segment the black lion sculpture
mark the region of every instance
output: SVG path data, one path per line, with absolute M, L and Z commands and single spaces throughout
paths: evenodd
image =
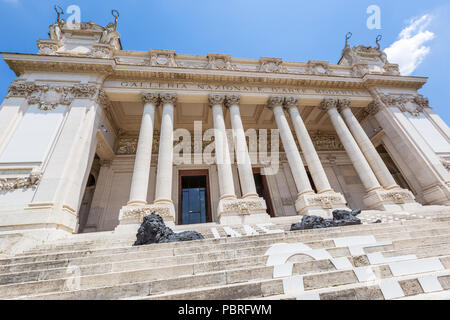
M 334 210 L 332 213 L 334 219 L 327 219 L 317 216 L 303 216 L 301 222 L 291 225 L 290 231 L 311 229 L 324 228 L 352 225 L 361 224 L 361 220 L 355 216 L 361 213 L 361 209 L 357 209 L 352 211 L 340 210 Z
M 154 213 L 144 217 L 143 222 L 139 228 L 136 236 L 137 240 L 135 241 L 134 246 L 150 244 L 157 243 L 163 243 L 183 241 L 199 240 L 204 239 L 203 235 L 197 232 L 193 231 L 186 231 L 178 233 L 173 232 L 170 228 L 165 225 L 162 217 Z

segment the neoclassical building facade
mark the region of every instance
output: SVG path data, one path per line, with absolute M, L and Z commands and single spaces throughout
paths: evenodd
M 354 209 L 390 211 L 405 211 L 427 205 L 450 205 L 450 157 L 449 128 L 430 106 L 427 99 L 417 92 L 426 82 L 427 78 L 400 76 L 397 65 L 389 63 L 380 47 L 346 46 L 337 65 L 325 61 L 289 62 L 279 58 L 241 59 L 224 54 L 186 55 L 169 50 L 129 51 L 122 48 L 116 22 L 103 27 L 92 22 L 70 25 L 61 20 L 50 26 L 50 39 L 38 40 L 38 54 L 2 53 L 3 58 L 16 75 L 0 108 L 0 233 L 9 234 L 19 231 L 45 239 L 73 233 L 108 231 L 134 232 L 144 216 L 152 212 L 160 214 L 168 225 L 215 223 L 226 225 L 263 223 L 279 217 L 309 214 L 328 216 L 333 209 Z

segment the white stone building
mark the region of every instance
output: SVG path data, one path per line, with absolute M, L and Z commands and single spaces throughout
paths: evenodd
M 328 215 L 335 208 L 353 208 L 398 211 L 429 205 L 450 205 L 450 159 L 449 128 L 429 105 L 428 100 L 417 92 L 426 82 L 426 78 L 400 76 L 397 65 L 389 63 L 380 48 L 346 45 L 337 65 L 324 61 L 288 62 L 278 58 L 242 59 L 223 54 L 200 56 L 179 54 L 170 50 L 151 50 L 144 52 L 123 50 L 115 23 L 104 27 L 91 22 L 72 26 L 62 20 L 50 26 L 50 39 L 38 40 L 38 54 L 2 53 L 3 58 L 18 77 L 12 84 L 0 108 L 0 232 L 4 247 L 18 232 L 32 241 L 54 239 L 68 234 L 105 231 L 135 232 L 143 216 L 156 210 L 169 225 L 215 222 L 224 225 L 263 223 L 278 217 L 307 214 Z

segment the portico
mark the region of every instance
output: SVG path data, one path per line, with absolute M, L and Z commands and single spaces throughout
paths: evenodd
M 249 224 L 265 224 L 282 217 L 309 214 L 329 216 L 334 209 L 354 209 L 390 211 L 412 210 L 423 205 L 450 205 L 448 162 L 450 158 L 448 127 L 432 110 L 427 99 L 416 92 L 426 82 L 425 78 L 400 76 L 397 66 L 386 62 L 380 49 L 371 47 L 344 47 L 342 58 L 336 66 L 322 61 L 288 62 L 278 58 L 242 59 L 220 54 L 210 54 L 204 57 L 179 54 L 169 50 L 122 51 L 117 31 L 86 23 L 78 30 L 71 30 L 57 22 L 65 38 L 39 40 L 39 55 L 4 53 L 3 58 L 20 77 L 12 83 L 0 110 L 0 230 L 45 230 L 49 233 L 111 231 L 133 233 L 145 215 L 156 212 L 171 226 L 188 223 Z M 83 50 L 79 49 L 81 45 L 78 37 L 84 37 Z M 111 31 L 110 41 L 101 35 Z M 38 129 L 30 123 L 41 123 Z M 12 146 L 21 146 L 21 153 Z

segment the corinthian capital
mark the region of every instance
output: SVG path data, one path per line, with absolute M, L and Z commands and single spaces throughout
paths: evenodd
M 283 96 L 270 96 L 268 100 L 268 106 L 271 110 L 272 109 L 275 107 L 280 106 L 282 107 L 285 99 L 284 98 Z
M 35 90 L 36 90 L 36 86 L 35 83 L 31 82 L 18 81 L 13 81 L 8 89 L 8 97 L 26 97 L 30 94 Z
M 338 106 L 338 99 L 334 98 L 324 98 L 320 104 L 319 108 L 322 110 L 327 111 Z
M 297 107 L 298 102 L 298 98 L 293 96 L 289 96 L 291 97 L 286 97 L 284 101 L 284 104 L 286 108 Z
M 216 94 L 214 93 L 209 95 L 208 99 L 210 107 L 214 106 L 215 105 L 223 105 L 225 100 L 225 95 L 220 94 Z
M 345 109 L 350 107 L 351 100 L 349 99 L 339 99 L 338 102 L 338 107 L 337 107 L 339 112 L 343 111 Z
M 156 105 L 158 105 L 160 100 L 159 94 L 155 92 L 145 92 L 141 93 L 141 98 L 144 104 L 149 103 Z
M 177 103 L 177 98 L 176 94 L 172 93 L 162 93 L 164 94 L 160 94 L 161 103 L 164 104 L 170 104 L 175 105 L 176 101 Z
M 240 103 L 240 96 L 238 95 L 227 95 L 225 101 L 226 107 L 230 107 L 234 105 L 239 105 Z

